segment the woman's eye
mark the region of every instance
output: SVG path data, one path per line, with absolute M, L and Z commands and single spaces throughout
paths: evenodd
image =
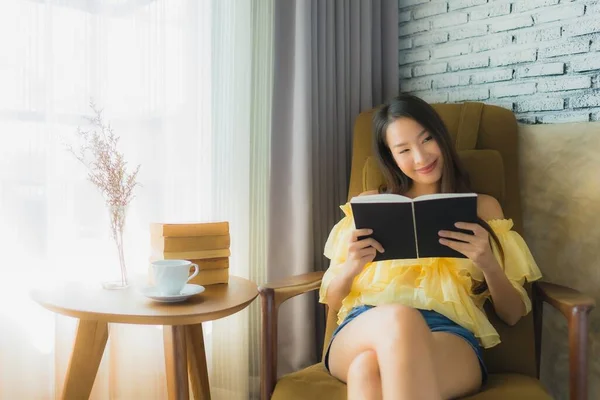
M 429 136 L 425 138 L 423 142 L 424 143 L 425 143 L 431 140 L 432 138 L 433 140 L 432 136 Z
M 399 153 L 399 154 L 403 154 L 409 151 L 409 149 L 403 149 L 405 150 L 401 150 Z

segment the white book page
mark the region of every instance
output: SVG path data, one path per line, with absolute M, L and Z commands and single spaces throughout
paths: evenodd
M 416 197 L 413 201 L 422 201 L 435 200 L 451 198 L 460 198 L 473 197 L 477 197 L 477 193 L 441 193 L 437 194 L 434 194 L 424 195 Z
M 413 200 L 407 197 L 395 194 L 374 194 L 372 195 L 366 195 L 353 197 L 350 202 L 355 204 L 358 203 L 409 203 Z

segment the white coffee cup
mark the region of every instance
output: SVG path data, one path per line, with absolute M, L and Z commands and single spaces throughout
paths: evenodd
M 158 260 L 151 263 L 154 277 L 155 286 L 162 295 L 179 295 L 187 282 L 196 276 L 199 271 L 198 265 L 194 264 L 187 260 Z M 194 266 L 195 270 L 194 272 L 190 277 L 190 267 Z

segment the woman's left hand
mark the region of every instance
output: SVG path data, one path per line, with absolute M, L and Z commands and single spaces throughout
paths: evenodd
M 464 255 L 474 262 L 479 268 L 485 271 L 494 266 L 496 261 L 489 243 L 489 234 L 481 225 L 474 223 L 469 223 L 459 222 L 454 225 L 460 229 L 472 231 L 473 235 L 454 231 L 439 231 L 439 236 L 442 237 L 438 242 Z

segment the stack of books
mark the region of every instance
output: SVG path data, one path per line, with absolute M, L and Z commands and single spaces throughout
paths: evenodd
M 229 274 L 230 238 L 228 222 L 216 222 L 212 223 L 196 223 L 184 224 L 150 223 L 151 246 L 152 252 L 151 261 L 167 259 L 178 259 L 188 260 L 198 265 L 199 273 L 189 283 L 205 286 L 216 284 L 227 283 Z

